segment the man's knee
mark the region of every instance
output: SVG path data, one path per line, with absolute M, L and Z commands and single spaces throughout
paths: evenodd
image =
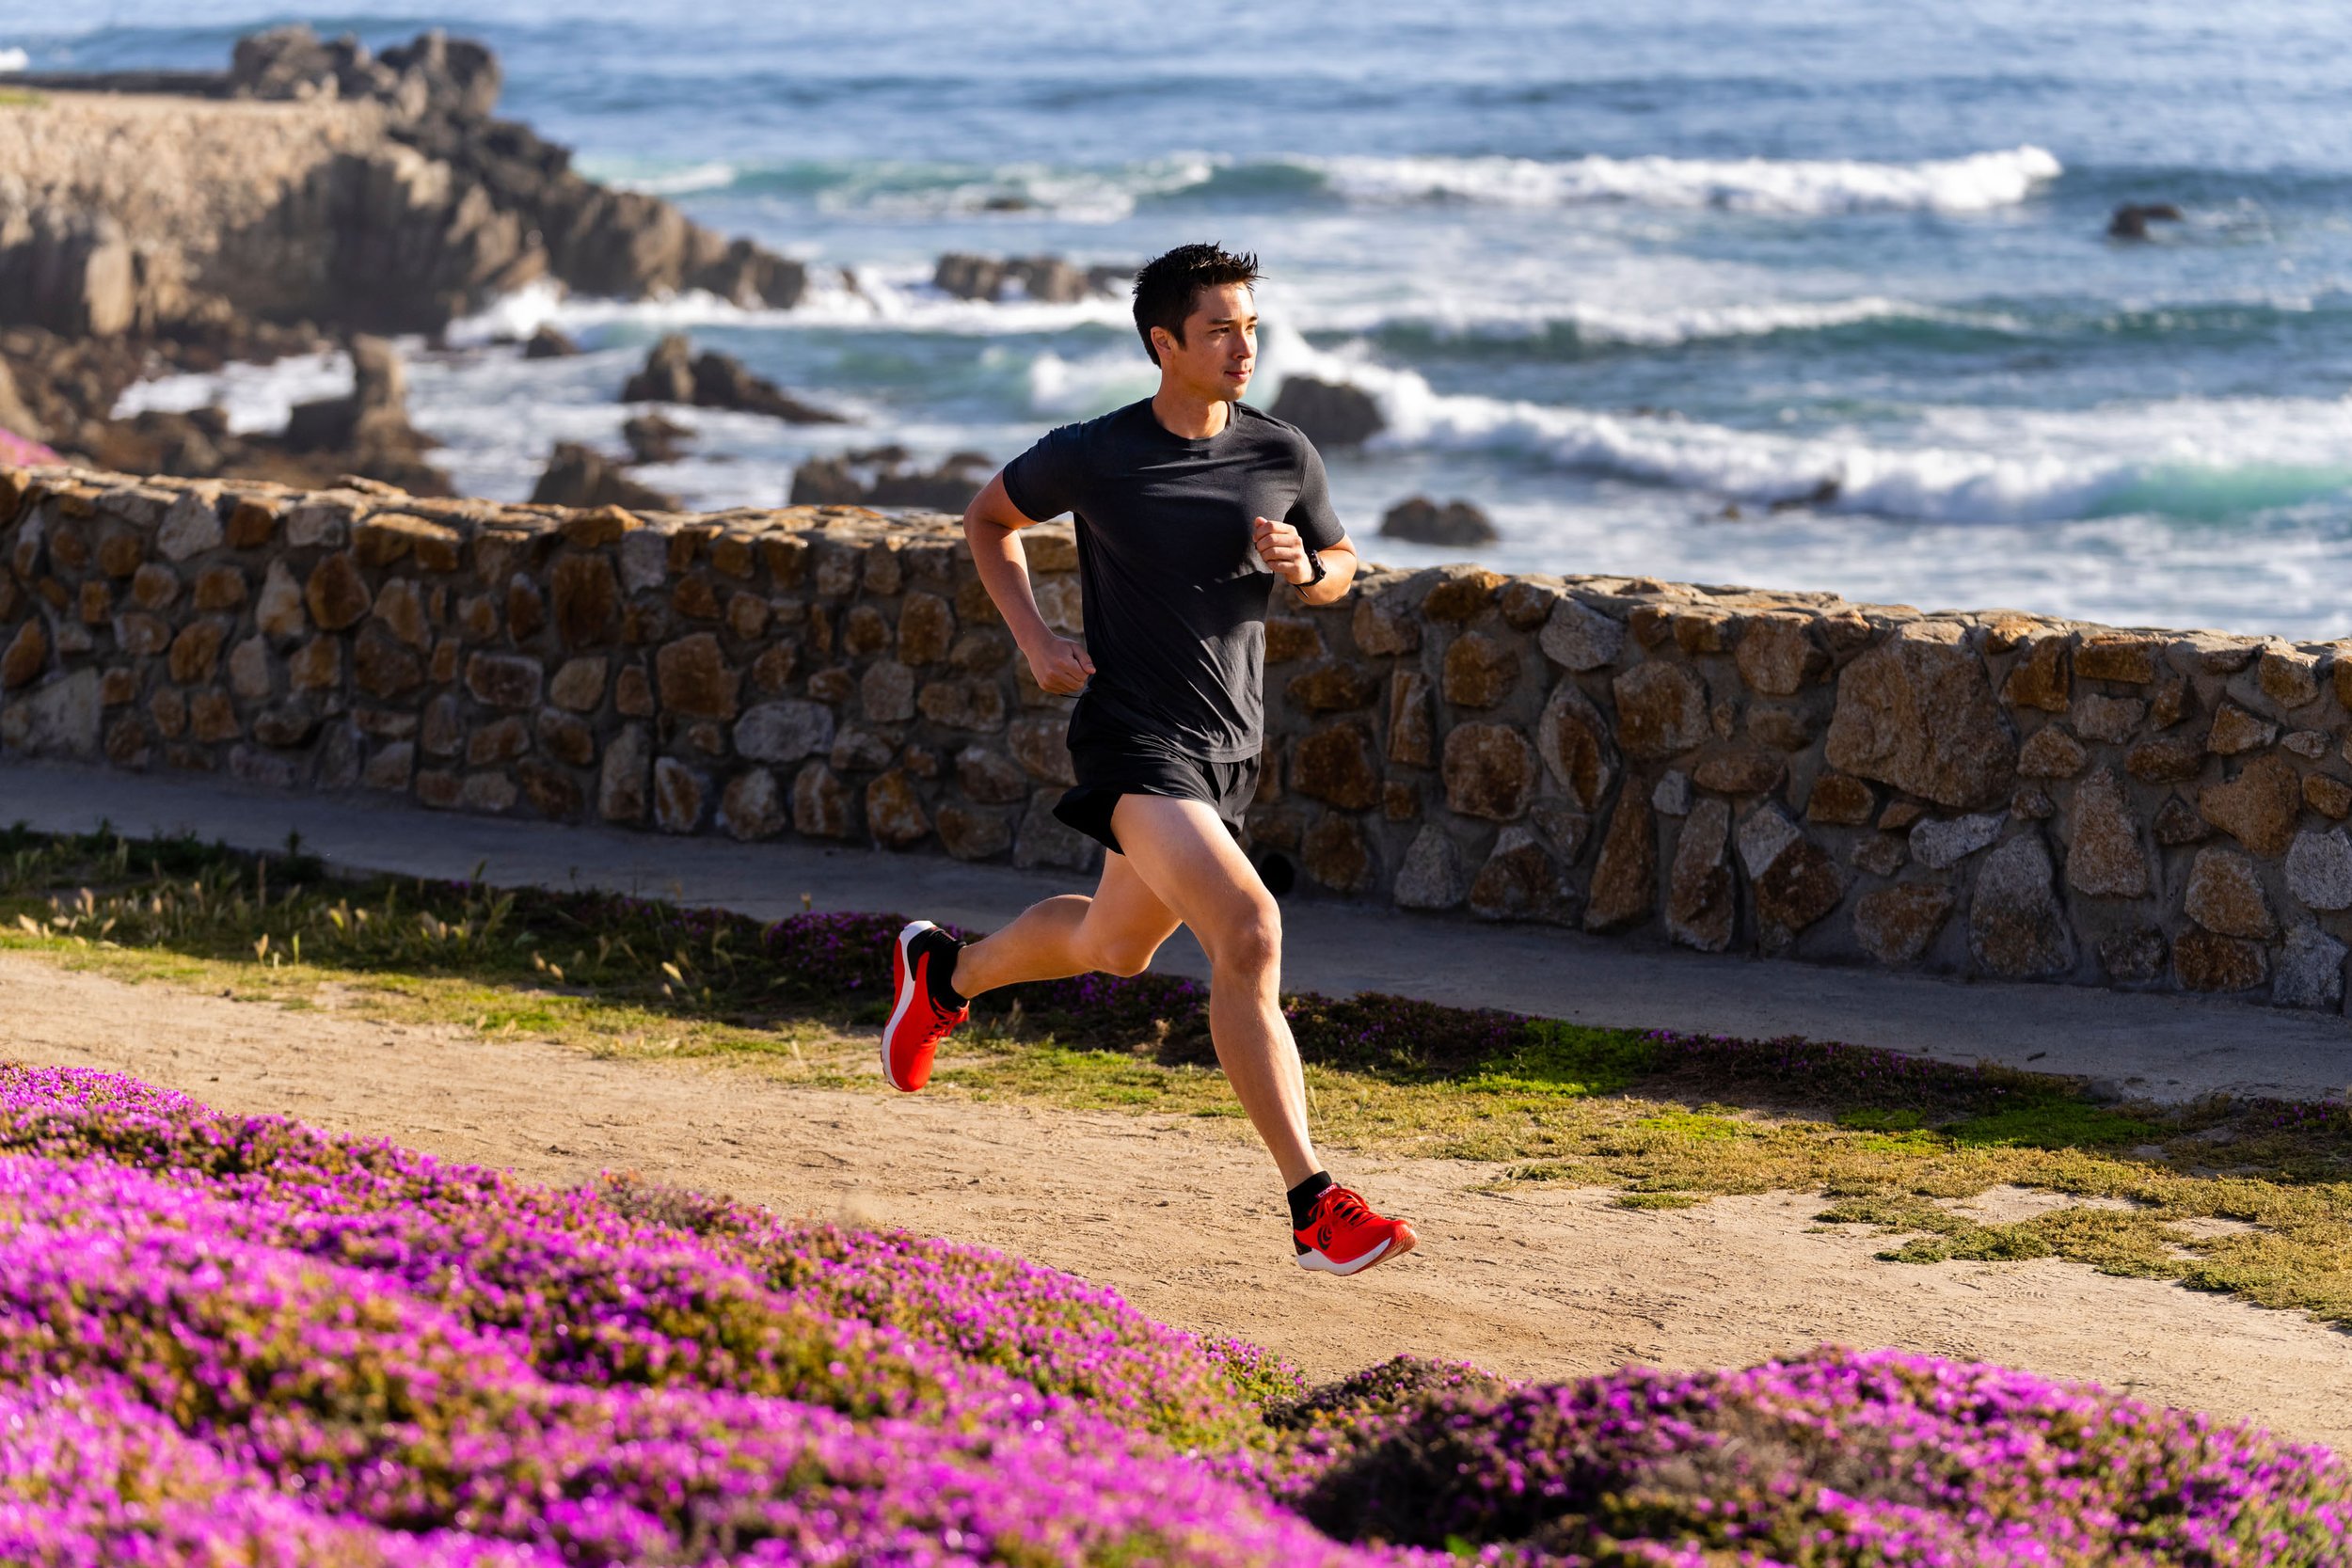
M 1146 971 L 1156 952 L 1159 942 L 1115 937 L 1089 943 L 1086 952 L 1086 960 L 1090 970 L 1120 976 L 1131 976 Z
M 1204 942 L 1213 967 L 1231 973 L 1263 973 L 1279 967 L 1282 935 L 1279 909 L 1270 897 L 1248 902 L 1219 922 L 1214 933 L 1200 933 L 1210 939 Z

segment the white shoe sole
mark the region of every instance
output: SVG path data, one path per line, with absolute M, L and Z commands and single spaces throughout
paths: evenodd
M 1340 1276 L 1347 1276 L 1370 1267 L 1387 1255 L 1392 1242 L 1384 1240 L 1379 1245 L 1362 1257 L 1349 1263 L 1342 1264 L 1314 1250 L 1295 1255 L 1298 1265 L 1309 1272 L 1319 1272 Z
M 898 935 L 897 966 L 899 977 L 895 1006 L 881 1037 L 880 1056 L 882 1075 L 893 1087 L 904 1092 L 914 1092 L 899 1083 L 893 1072 L 890 1056 L 890 1042 L 898 1025 L 903 1020 L 914 997 L 915 968 L 911 956 L 911 942 L 922 931 L 938 928 L 929 920 L 915 920 L 903 927 Z

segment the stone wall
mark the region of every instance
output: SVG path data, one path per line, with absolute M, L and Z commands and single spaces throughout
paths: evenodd
M 1268 755 L 1248 845 L 1273 882 L 1472 918 L 1535 921 L 1693 947 L 1980 974 L 2239 994 L 2285 1006 L 2340 1008 L 2352 897 L 2352 760 L 2346 750 L 2352 647 L 2084 626 L 2005 611 L 1930 614 L 1816 595 L 1600 578 L 1515 577 L 1459 567 L 1370 572 L 1343 603 L 1308 610 L 1282 589 L 1267 634 Z M 0 752 L 93 758 L 125 768 L 218 771 L 270 787 L 405 794 L 431 807 L 762 839 L 783 835 L 1084 872 L 1100 853 L 1049 815 L 1069 772 L 1062 700 L 1037 689 L 987 600 L 952 519 L 830 507 L 678 516 L 413 499 L 381 485 L 301 494 L 262 485 L 0 468 Z M 1073 536 L 1058 525 L 1025 535 L 1041 609 L 1061 628 L 1080 625 Z

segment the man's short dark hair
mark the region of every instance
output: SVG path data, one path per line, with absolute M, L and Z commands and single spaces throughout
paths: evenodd
M 1213 242 L 1180 245 L 1147 262 L 1137 273 L 1134 286 L 1134 314 L 1137 330 L 1153 363 L 1159 364 L 1159 355 L 1152 341 L 1152 328 L 1164 327 L 1182 344 L 1184 324 L 1194 309 L 1201 289 L 1238 284 L 1254 286 L 1262 277 L 1255 253 L 1229 253 Z

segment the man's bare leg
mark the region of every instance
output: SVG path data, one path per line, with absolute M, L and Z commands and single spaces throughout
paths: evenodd
M 1295 1187 L 1321 1170 L 1309 1135 L 1306 1092 L 1297 1050 L 1279 1006 L 1281 923 L 1276 901 L 1216 813 L 1201 801 L 1132 794 L 1120 797 L 1112 824 L 1135 873 L 1157 902 L 1192 929 L 1211 961 L 1210 1027 L 1217 1057 L 1237 1098 L 1280 1170 L 1286 1187 Z
M 1177 916 L 1151 891 L 1122 854 L 1107 853 L 1095 895 L 1063 895 L 1034 904 L 1006 927 L 960 949 L 950 981 L 957 991 L 967 997 L 1011 984 L 1098 972 L 1125 975 L 1140 973 L 1179 923 Z

